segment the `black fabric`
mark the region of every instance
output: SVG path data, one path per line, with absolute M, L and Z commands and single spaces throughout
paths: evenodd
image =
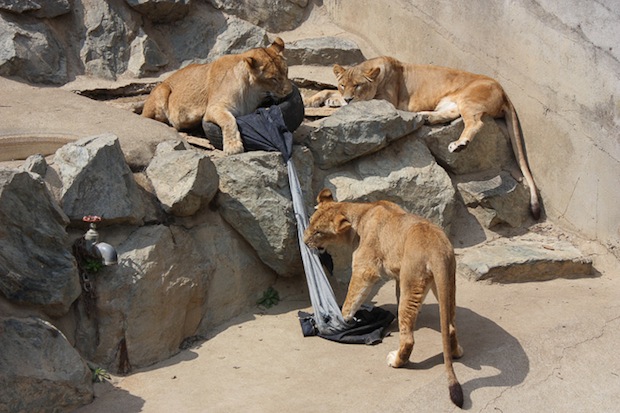
M 350 328 L 344 331 L 334 334 L 327 335 L 319 333 L 314 323 L 314 315 L 299 310 L 298 315 L 304 337 L 312 336 L 318 336 L 333 341 L 348 344 L 361 344 L 372 345 L 380 343 L 387 333 L 387 329 L 395 318 L 391 312 L 380 307 L 367 306 L 365 305 L 355 313 L 354 322 Z
M 301 95 L 297 87 L 293 84 L 293 91 L 286 97 L 280 100 L 269 97 L 263 101 L 258 109 L 254 113 L 238 117 L 237 121 L 245 151 L 259 150 L 274 151 L 280 151 L 288 161 L 292 147 L 292 135 L 288 136 L 285 131 L 294 132 L 304 120 L 304 107 Z M 221 128 L 214 123 L 202 121 L 202 126 L 205 136 L 216 149 L 223 149 L 223 141 Z M 285 143 L 282 142 L 284 136 Z

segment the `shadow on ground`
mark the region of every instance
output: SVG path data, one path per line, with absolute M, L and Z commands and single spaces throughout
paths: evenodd
M 518 385 L 524 382 L 530 370 L 529 358 L 518 340 L 495 322 L 466 308 L 457 307 L 457 325 L 459 341 L 464 350 L 463 357 L 455 361 L 455 368 L 458 378 L 462 385 L 465 398 L 464 409 L 472 408 L 471 394 L 484 388 L 493 387 L 509 387 Z M 420 313 L 416 326 L 416 332 L 423 328 L 429 328 L 439 332 L 439 309 L 437 304 L 424 304 Z M 419 411 L 416 406 L 423 410 L 429 406 L 436 405 L 436 391 L 418 389 L 406 397 L 412 404 L 406 403 L 413 411 Z M 439 365 L 443 365 L 443 353 L 438 353 L 420 362 L 410 362 L 405 368 L 416 370 L 427 370 Z M 431 387 L 446 386 L 445 376 L 427 385 Z M 458 364 L 461 364 L 476 372 L 459 372 Z M 383 305 L 382 307 L 397 314 L 396 305 Z M 398 332 L 396 320 L 391 327 L 391 331 Z

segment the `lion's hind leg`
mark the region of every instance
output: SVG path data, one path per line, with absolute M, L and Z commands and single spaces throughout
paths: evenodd
M 430 287 L 430 278 L 420 277 L 412 279 L 405 277 L 401 278 L 400 282 L 400 297 L 398 305 L 399 339 L 399 349 L 389 353 L 387 357 L 387 364 L 392 367 L 397 368 L 407 365 L 414 346 L 414 330 L 418 314 L 425 297 Z
M 162 83 L 155 88 L 149 95 L 144 105 L 142 112 L 142 116 L 166 123 L 168 122 L 167 110 L 168 106 L 168 101 L 171 91 L 170 87 L 166 83 Z
M 456 325 L 455 319 L 456 319 L 456 305 L 450 305 L 449 312 L 449 335 L 450 347 L 452 358 L 457 359 L 461 357 L 464 353 L 463 349 L 460 345 L 458 341 Z M 437 291 L 436 283 L 433 280 L 431 287 L 434 295 L 439 303 L 439 297 Z M 455 303 L 455 289 L 452 289 L 449 293 L 450 298 L 449 303 Z
M 451 98 L 446 97 L 441 99 L 433 111 L 422 111 L 418 112 L 423 118 L 425 122 L 431 125 L 446 123 L 456 119 L 461 116 L 459 111 L 458 106 L 455 100 Z

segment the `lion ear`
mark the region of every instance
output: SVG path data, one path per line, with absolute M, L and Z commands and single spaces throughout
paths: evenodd
M 364 77 L 368 80 L 372 82 L 373 81 L 377 78 L 380 72 L 380 68 L 379 67 L 375 67 L 370 69 L 369 69 L 364 72 Z
M 334 223 L 336 228 L 336 232 L 338 233 L 342 233 L 347 231 L 351 228 L 351 224 L 345 216 L 341 214 L 338 214 L 334 219 Z
M 285 43 L 284 42 L 280 37 L 276 37 L 272 44 L 271 43 L 270 47 L 273 48 L 276 53 L 281 54 L 285 47 Z
M 260 64 L 260 62 L 256 59 L 254 57 L 248 56 L 249 57 L 245 57 L 245 60 L 249 67 L 249 68 L 253 70 L 259 68 Z
M 333 71 L 337 78 L 339 78 L 346 70 L 345 68 L 337 64 L 336 63 L 333 67 Z
M 333 196 L 331 192 L 328 188 L 324 188 L 319 194 L 317 197 L 317 203 L 320 204 L 324 202 L 332 202 L 334 201 Z

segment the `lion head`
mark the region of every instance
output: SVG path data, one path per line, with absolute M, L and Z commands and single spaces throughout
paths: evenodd
M 333 71 L 337 78 L 339 91 L 342 95 L 344 100 L 348 103 L 356 101 L 365 101 L 373 99 L 377 95 L 378 85 L 377 78 L 381 70 L 380 67 L 374 66 L 367 62 L 346 69 L 338 64 L 334 65 Z
M 350 237 L 351 224 L 341 210 L 341 204 L 334 201 L 331 191 L 328 189 L 323 189 L 319 194 L 317 198 L 318 204 L 315 212 L 312 216 L 309 224 L 304 233 L 304 241 L 310 248 L 323 249 L 330 245 L 348 241 Z
M 269 47 L 263 48 L 252 49 L 245 58 L 254 84 L 261 87 L 265 91 L 274 95 L 279 98 L 283 98 L 291 93 L 293 89 L 292 85 L 288 77 L 288 67 L 285 59 L 283 55 L 284 43 L 282 39 L 277 37 Z

